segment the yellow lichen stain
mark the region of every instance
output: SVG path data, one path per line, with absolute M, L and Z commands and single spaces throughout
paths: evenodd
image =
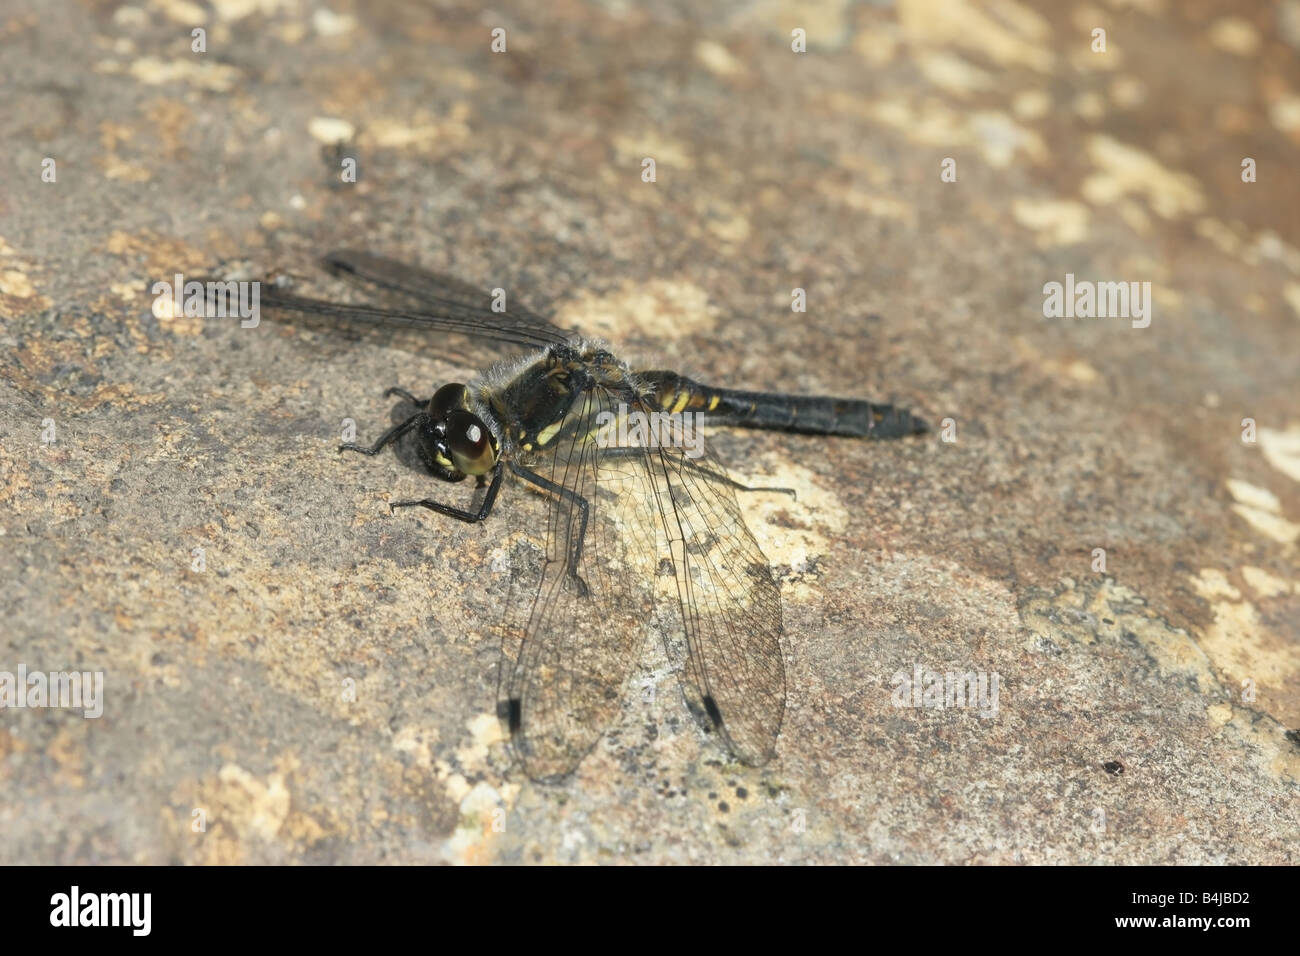
M 85 734 L 66 726 L 56 733 L 47 748 L 46 755 L 52 759 L 55 767 L 50 780 L 56 787 L 74 789 L 84 787 Z
M 111 405 L 122 409 L 133 410 L 162 403 L 167 397 L 166 392 L 139 393 L 131 383 L 116 383 L 99 386 L 88 396 L 77 403 L 81 411 L 91 411 L 103 405 Z
M 0 294 L 25 299 L 36 295 L 36 290 L 29 278 L 25 273 L 15 270 L 0 270 Z
M 657 178 L 667 169 L 686 170 L 693 168 L 694 162 L 689 145 L 681 141 L 670 139 L 651 129 L 637 135 L 625 134 L 616 136 L 612 143 L 616 153 L 616 162 L 640 169 L 644 159 L 649 158 L 655 161 Z
M 438 156 L 448 154 L 459 148 L 469 139 L 471 132 L 468 122 L 471 110 L 467 102 L 457 101 L 444 117 L 435 117 L 421 110 L 411 117 L 395 117 L 381 116 L 369 121 L 359 135 L 360 144 L 384 149 L 411 150 L 421 154 Z
M 1282 515 L 1280 501 L 1271 491 L 1237 479 L 1229 479 L 1224 483 L 1236 502 L 1230 508 L 1262 534 L 1281 544 L 1291 544 L 1300 538 L 1300 525 L 1289 521 Z
M 995 86 L 992 75 L 952 53 L 941 51 L 919 52 L 916 62 L 924 76 L 929 82 L 950 94 L 957 96 L 962 96 L 991 89 Z
M 432 767 L 432 746 L 437 737 L 436 728 L 416 725 L 406 725 L 393 734 L 392 745 L 394 749 L 411 755 L 416 766 L 427 769 Z
M 1094 92 L 1089 91 L 1077 95 L 1072 102 L 1072 109 L 1079 117 L 1090 122 L 1097 122 L 1104 118 L 1106 111 L 1106 104 L 1100 95 Z
M 218 18 L 226 22 L 235 22 L 258 12 L 265 17 L 271 17 L 280 11 L 293 12 L 298 8 L 298 0 L 210 0 L 210 4 Z
M 201 26 L 207 23 L 207 11 L 200 5 L 190 0 L 150 0 L 150 5 L 159 10 L 171 21 L 188 26 Z
M 1300 132 L 1300 95 L 1287 94 L 1276 97 L 1269 105 L 1269 119 L 1279 131 L 1295 138 Z
M 1081 193 L 1086 200 L 1096 205 L 1111 204 L 1130 194 L 1143 196 L 1156 214 L 1167 219 L 1200 212 L 1206 202 L 1199 183 L 1190 175 L 1169 169 L 1145 151 L 1102 134 L 1088 137 L 1087 148 L 1089 158 L 1098 170 L 1087 177 L 1081 185 Z
M 1288 429 L 1284 430 L 1261 427 L 1258 431 L 1259 444 L 1264 458 L 1274 468 L 1293 480 L 1300 483 L 1300 425 L 1291 425 Z
M 167 60 L 152 56 L 146 56 L 132 62 L 127 71 L 132 78 L 146 85 L 157 86 L 180 83 L 211 92 L 229 92 L 240 78 L 241 74 L 235 67 L 211 60 L 203 60 L 192 57 Z
M 460 820 L 456 828 L 442 846 L 442 857 L 449 863 L 471 865 L 483 864 L 491 861 L 493 845 L 497 837 L 505 832 L 506 815 L 509 808 L 503 794 L 486 782 L 480 781 L 469 789 L 459 801 Z
M 618 341 L 626 338 L 634 331 L 649 337 L 671 339 L 714 329 L 719 311 L 710 301 L 707 292 L 695 284 L 680 280 L 651 280 L 645 283 L 626 280 L 613 292 L 602 294 L 583 292 L 565 303 L 556 319 L 559 327 L 578 327 L 586 333 Z
M 1007 114 L 994 111 L 982 111 L 970 115 L 970 126 L 975 144 L 989 164 L 995 168 L 1009 167 L 1021 152 L 1034 163 L 1043 163 L 1048 157 L 1048 151 L 1043 140 L 1039 134 L 1018 124 Z
M 1136 592 L 1106 577 L 1098 585 L 1080 586 L 1071 581 L 1063 582 L 1065 590 L 1050 597 L 1032 600 L 1025 605 L 1020 617 L 1032 632 L 1042 637 L 1055 638 L 1064 634 L 1079 644 L 1090 645 L 1097 643 L 1098 637 L 1116 639 L 1121 635 L 1131 634 L 1153 658 L 1161 672 L 1167 676 L 1194 680 L 1200 693 L 1221 695 L 1221 686 L 1207 655 L 1185 629 L 1173 627 L 1147 610 L 1145 600 Z M 1074 613 L 1060 614 L 1060 610 Z
M 1237 56 L 1246 57 L 1253 55 L 1260 46 L 1260 36 L 1251 23 L 1243 18 L 1229 16 L 1215 20 L 1210 26 L 1207 32 L 1207 38 L 1212 45 L 1219 49 Z
M 1237 687 L 1243 679 L 1253 681 L 1256 686 L 1256 707 L 1282 717 L 1287 688 L 1300 674 L 1300 667 L 1293 650 L 1283 637 L 1267 630 L 1261 622 L 1258 610 L 1251 602 L 1223 600 L 1212 604 L 1214 620 L 1198 642 L 1231 687 Z
M 1284 286 L 1283 293 L 1283 298 L 1299 319 L 1300 317 L 1300 283 L 1294 282 L 1289 282 Z
M 732 77 L 744 73 L 744 66 L 726 47 L 714 41 L 708 40 L 698 40 L 693 51 L 696 62 L 716 75 L 723 77 Z
M 290 797 L 283 774 L 273 773 L 263 782 L 236 764 L 227 764 L 221 768 L 217 778 L 225 789 L 227 807 L 234 812 L 241 830 L 267 841 L 275 837 L 287 819 L 290 807 Z
M 877 68 L 885 66 L 892 62 L 897 54 L 900 42 L 900 29 L 891 22 L 871 22 L 867 28 L 858 30 L 852 40 L 852 50 L 870 65 Z
M 1082 645 L 1092 645 L 1100 638 L 1133 637 L 1150 654 L 1162 675 L 1173 680 L 1192 679 L 1207 702 L 1207 720 L 1237 732 L 1253 763 L 1265 774 L 1300 781 L 1300 757 L 1285 739 L 1284 730 L 1300 719 L 1294 695 L 1286 696 L 1300 669 L 1282 639 L 1263 633 L 1251 604 L 1226 600 L 1214 602 L 1215 621 L 1205 634 L 1194 636 L 1182 628 L 1174 628 L 1148 610 L 1139 594 L 1107 578 L 1097 585 L 1083 588 L 1064 581 L 1065 591 L 1029 601 L 1022 608 L 1021 619 L 1033 634 L 1054 639 L 1064 636 Z M 1210 581 L 1214 590 L 1220 590 L 1217 575 L 1204 573 L 1192 583 L 1201 586 Z M 1254 691 L 1244 700 L 1240 699 L 1247 687 Z
M 500 718 L 493 713 L 483 713 L 468 721 L 467 726 L 470 732 L 469 743 L 457 750 L 456 757 L 461 767 L 474 771 L 487 768 L 490 749 L 506 741 L 506 736 L 502 728 Z
M 339 831 L 337 821 L 331 820 L 328 808 L 312 808 L 312 814 L 294 808 L 288 781 L 300 764 L 294 756 L 282 754 L 267 777 L 259 777 L 233 762 L 226 762 L 215 775 L 178 786 L 172 793 L 170 806 L 164 809 L 164 816 L 179 846 L 188 848 L 198 863 L 228 865 L 246 862 L 251 843 L 275 842 L 296 847 L 310 846 Z M 197 820 L 202 820 L 202 829 L 194 829 Z
M 1191 583 L 1199 595 L 1208 600 L 1225 597 L 1235 600 L 1240 599 L 1241 595 L 1240 591 L 1231 584 L 1223 571 L 1215 568 L 1205 568 L 1195 577 L 1191 579 Z
M 785 458 L 767 460 L 769 469 L 731 475 L 734 479 L 752 487 L 791 488 L 796 492 L 795 497 L 779 492 L 737 492 L 744 495 L 747 524 L 764 554 L 773 565 L 791 568 L 796 574 L 832 550 L 834 541 L 848 523 L 848 512 L 838 495 L 826 487 L 816 473 Z M 805 603 L 818 600 L 818 591 L 801 580 L 797 580 L 784 588 L 783 599 L 789 602 Z
M 1047 44 L 1052 32 L 1049 22 L 1028 7 L 1011 0 L 1002 0 L 986 7 L 966 0 L 901 0 L 898 4 L 898 20 L 907 41 L 919 45 L 965 48 L 1004 67 L 1026 67 L 1044 73 L 1051 72 L 1055 57 Z
M 1242 252 L 1245 244 L 1243 238 L 1224 222 L 1214 217 L 1207 216 L 1199 218 L 1195 223 L 1194 227 L 1196 234 L 1210 242 L 1226 255 L 1239 256 Z
M 1242 576 L 1246 583 L 1259 598 L 1269 598 L 1298 591 L 1297 585 L 1275 576 L 1262 568 L 1251 566 L 1244 566 L 1241 570 Z
M 1050 96 L 1046 91 L 1039 89 L 1031 89 L 1017 92 L 1012 100 L 1012 111 L 1019 119 L 1029 121 L 1040 119 L 1048 114 L 1051 108 L 1052 100 Z
M 1101 379 L 1100 373 L 1092 366 L 1082 359 L 1067 359 L 1046 357 L 1023 336 L 1016 336 L 1012 343 L 1018 360 L 1031 365 L 1037 365 L 1044 374 L 1058 380 L 1064 379 L 1082 384 L 1092 384 Z
M 338 117 L 318 116 L 310 119 L 308 123 L 308 134 L 314 139 L 325 144 L 346 143 L 352 141 L 356 132 L 356 126 L 349 121 Z
M 1211 723 L 1217 726 L 1222 726 L 1228 723 L 1232 719 L 1233 713 L 1233 709 L 1229 704 L 1213 704 L 1207 707 L 1207 716 Z
M 824 181 L 818 184 L 818 191 L 832 201 L 862 212 L 874 218 L 905 221 L 909 222 L 915 220 L 915 209 L 911 204 L 885 193 L 870 193 L 858 189 L 837 187 L 830 183 Z
M 1287 736 L 1287 729 L 1269 718 L 1259 719 L 1251 710 L 1237 709 L 1225 727 L 1236 733 L 1246 750 L 1247 763 L 1262 773 L 1280 782 L 1300 784 L 1300 752 Z
M 127 182 L 148 182 L 152 177 L 152 173 L 144 167 L 110 155 L 101 157 L 97 161 L 106 179 Z
M 715 209 L 706 222 L 706 227 L 710 234 L 721 241 L 731 243 L 739 243 L 749 238 L 752 228 L 748 218 L 738 211 L 727 213 Z
M 318 35 L 324 38 L 332 38 L 342 36 L 352 31 L 355 27 L 357 22 L 354 16 L 343 14 L 338 14 L 326 8 L 319 8 L 312 13 L 312 26 Z
M 148 126 L 150 137 L 149 148 L 152 153 L 160 146 L 162 155 L 168 159 L 176 159 L 184 155 L 189 148 L 189 133 L 194 113 L 183 101 L 165 98 L 152 103 L 147 110 Z
M 1021 154 L 1035 164 L 1045 162 L 1049 155 L 1045 142 L 1038 133 L 1019 124 L 1007 113 L 988 110 L 965 113 L 950 109 L 940 100 L 927 100 L 915 105 L 902 100 L 891 99 L 863 102 L 859 97 L 833 91 L 825 100 L 831 110 L 860 117 L 895 130 L 910 142 L 927 146 L 950 148 L 969 145 L 977 149 L 988 164 L 996 168 L 1006 168 Z
M 1146 98 L 1146 87 L 1137 77 L 1125 75 L 1115 77 L 1110 84 L 1108 91 L 1112 104 L 1121 109 L 1134 109 L 1142 105 Z
M 138 269 L 143 265 L 144 272 L 139 277 L 150 285 L 157 281 L 173 282 L 175 273 L 181 273 L 187 280 L 201 274 L 205 266 L 209 264 L 209 256 L 201 250 L 181 240 L 163 237 L 146 230 L 136 234 L 115 230 L 106 241 L 104 247 L 111 254 L 125 257 L 130 265 Z
M 1017 222 L 1037 233 L 1037 244 L 1041 247 L 1072 244 L 1083 241 L 1088 235 L 1090 209 L 1076 200 L 1019 198 L 1013 201 L 1012 212 Z
M 1150 217 L 1140 203 L 1130 199 L 1125 199 L 1116 204 L 1116 209 L 1123 221 L 1137 234 L 1144 236 L 1150 233 L 1152 226 Z
M 1166 11 L 1166 0 L 1104 0 L 1113 9 L 1124 11 L 1136 10 L 1152 17 L 1162 16 Z

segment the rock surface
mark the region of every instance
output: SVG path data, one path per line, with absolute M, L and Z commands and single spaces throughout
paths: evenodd
M 1300 257 L 1298 5 L 1133 3 L 661 4 L 584 3 L 426 5 L 158 0 L 137 5 L 9 0 L 0 14 L 6 165 L 0 224 L 0 670 L 103 672 L 103 716 L 55 708 L 0 711 L 0 863 L 714 862 L 1035 863 L 1300 862 Z M 798 499 L 756 493 L 744 503 L 783 588 L 789 694 L 777 758 L 760 770 L 737 765 L 695 728 L 652 641 L 640 656 L 620 720 L 567 782 L 537 785 L 512 768 L 494 717 L 493 557 L 512 528 L 509 500 L 481 527 L 388 511 L 388 501 L 425 495 L 433 482 L 395 457 L 341 458 L 334 450 L 345 418 L 366 438 L 389 423 L 388 385 L 420 390 L 473 372 L 428 341 L 364 342 L 273 326 L 153 314 L 152 284 L 176 275 L 292 273 L 321 295 L 341 293 L 311 265 L 323 251 L 357 245 L 512 291 L 630 352 L 719 384 L 899 400 L 944 428 L 923 439 L 886 443 L 719 431 L 713 440 L 741 481 L 797 487 Z M 1119 318 L 1044 318 L 1044 285 L 1076 280 L 1151 283 L 1150 325 Z M 997 709 L 899 706 L 899 678 L 919 671 L 997 676 Z M 357 182 L 340 182 L 341 159 L 357 159 Z M 790 312 L 793 288 L 807 290 L 807 314 Z

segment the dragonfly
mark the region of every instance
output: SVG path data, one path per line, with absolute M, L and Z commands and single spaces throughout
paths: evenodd
M 564 779 L 577 767 L 618 716 L 633 660 L 650 630 L 658 631 L 690 712 L 740 763 L 761 767 L 774 755 L 787 704 L 779 585 L 737 502 L 737 492 L 787 490 L 749 487 L 734 480 L 695 427 L 699 423 L 873 439 L 893 439 L 927 432 L 927 423 L 902 407 L 863 400 L 710 387 L 674 371 L 633 368 L 601 341 L 556 326 L 549 318 L 457 279 L 356 249 L 325 255 L 322 266 L 384 303 L 349 304 L 302 296 L 279 285 L 262 285 L 261 312 L 275 319 L 367 328 L 409 327 L 429 332 L 435 350 L 466 342 L 495 361 L 471 381 L 444 383 L 425 398 L 398 386 L 387 390 L 416 409 L 369 444 L 343 443 L 339 450 L 371 456 L 409 435 L 427 472 L 449 485 L 472 479 L 474 490 L 460 502 L 436 497 L 391 502 L 390 509 L 423 508 L 449 519 L 481 524 L 492 515 L 503 487 L 513 487 L 518 533 L 502 537 L 509 560 L 508 594 L 498 627 L 502 645 L 496 707 L 508 745 L 529 776 L 542 782 Z

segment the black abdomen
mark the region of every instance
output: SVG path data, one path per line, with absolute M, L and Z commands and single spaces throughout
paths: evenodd
M 926 422 L 904 409 L 863 400 L 820 396 L 802 396 L 741 390 L 710 388 L 671 371 L 651 371 L 641 375 L 654 388 L 656 404 L 668 412 L 679 413 L 689 411 L 703 414 L 710 420 L 730 425 L 809 433 L 874 438 L 895 438 L 929 431 Z

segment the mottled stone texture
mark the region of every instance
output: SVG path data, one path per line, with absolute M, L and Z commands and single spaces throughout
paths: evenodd
M 0 710 L 0 862 L 1297 862 L 1300 807 L 1300 346 L 1298 3 L 1136 2 L 661 3 L 411 4 L 297 0 L 7 0 L 1 8 L 0 380 L 0 669 L 102 671 L 103 717 L 61 709 Z M 783 586 L 790 702 L 776 760 L 760 770 L 734 764 L 693 726 L 653 640 L 646 643 L 620 720 L 567 784 L 538 786 L 510 768 L 493 712 L 498 549 L 512 530 L 510 500 L 477 528 L 386 508 L 432 486 L 397 457 L 341 458 L 334 450 L 346 417 L 368 438 L 390 422 L 389 384 L 422 390 L 471 371 L 421 339 L 378 343 L 151 312 L 151 283 L 179 272 L 291 273 L 333 296 L 311 264 L 320 252 L 356 244 L 513 291 L 652 362 L 719 383 L 900 400 L 948 430 L 920 440 L 885 443 L 724 432 L 715 441 L 740 479 L 799 488 L 799 499 L 755 493 L 745 506 Z M 1043 317 L 1044 284 L 1077 280 L 1151 283 L 1152 319 Z M 998 675 L 998 711 L 895 706 L 895 674 L 915 670 Z M 351 156 L 360 179 L 341 183 L 338 159 Z M 807 315 L 791 315 L 793 288 L 807 290 Z

